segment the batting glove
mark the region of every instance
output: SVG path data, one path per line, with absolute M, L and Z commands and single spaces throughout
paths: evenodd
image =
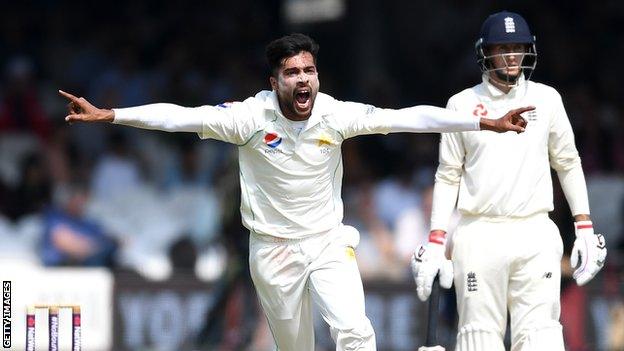
M 411 263 L 412 272 L 416 283 L 418 297 L 422 301 L 426 301 L 430 295 L 434 279 L 439 273 L 439 280 L 440 286 L 447 289 L 452 286 L 453 278 L 453 266 L 451 261 L 446 259 L 445 252 L 444 238 L 432 233 L 430 236 L 430 242 L 425 245 L 420 245 L 414 252 Z
M 576 268 L 572 276 L 580 287 L 590 281 L 600 270 L 604 264 L 607 252 L 605 240 L 602 234 L 598 234 L 594 233 L 593 226 L 591 221 L 580 221 L 575 223 L 576 240 L 575 240 L 571 255 L 571 264 L 572 268 Z

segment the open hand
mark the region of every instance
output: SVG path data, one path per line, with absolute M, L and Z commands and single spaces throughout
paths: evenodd
M 81 97 L 79 98 L 69 93 L 59 90 L 60 94 L 69 100 L 68 109 L 68 115 L 64 118 L 67 122 L 71 123 L 79 121 L 82 122 L 112 122 L 114 119 L 114 111 L 106 109 L 101 109 L 94 106 L 85 99 Z

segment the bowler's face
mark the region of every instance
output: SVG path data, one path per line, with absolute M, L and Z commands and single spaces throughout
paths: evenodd
M 270 77 L 271 88 L 276 91 L 278 97 L 280 108 L 285 117 L 291 120 L 305 120 L 310 117 L 316 96 L 318 92 L 320 83 L 319 82 L 317 69 L 312 54 L 305 51 L 303 51 L 294 56 L 286 58 L 277 73 L 277 77 Z

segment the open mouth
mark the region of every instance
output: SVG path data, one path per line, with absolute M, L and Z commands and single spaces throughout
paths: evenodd
M 302 107 L 306 107 L 304 106 L 309 102 L 311 95 L 310 91 L 306 89 L 302 89 L 295 92 L 295 99 L 298 104 Z

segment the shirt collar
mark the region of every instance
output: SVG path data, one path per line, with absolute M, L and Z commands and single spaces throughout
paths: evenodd
M 489 75 L 484 73 L 482 76 L 482 81 L 486 91 L 492 99 L 496 99 L 504 97 L 509 97 L 513 98 L 517 96 L 519 92 L 524 90 L 526 81 L 523 73 L 518 80 L 518 84 L 512 88 L 508 93 L 505 93 L 499 89 L 489 81 Z

